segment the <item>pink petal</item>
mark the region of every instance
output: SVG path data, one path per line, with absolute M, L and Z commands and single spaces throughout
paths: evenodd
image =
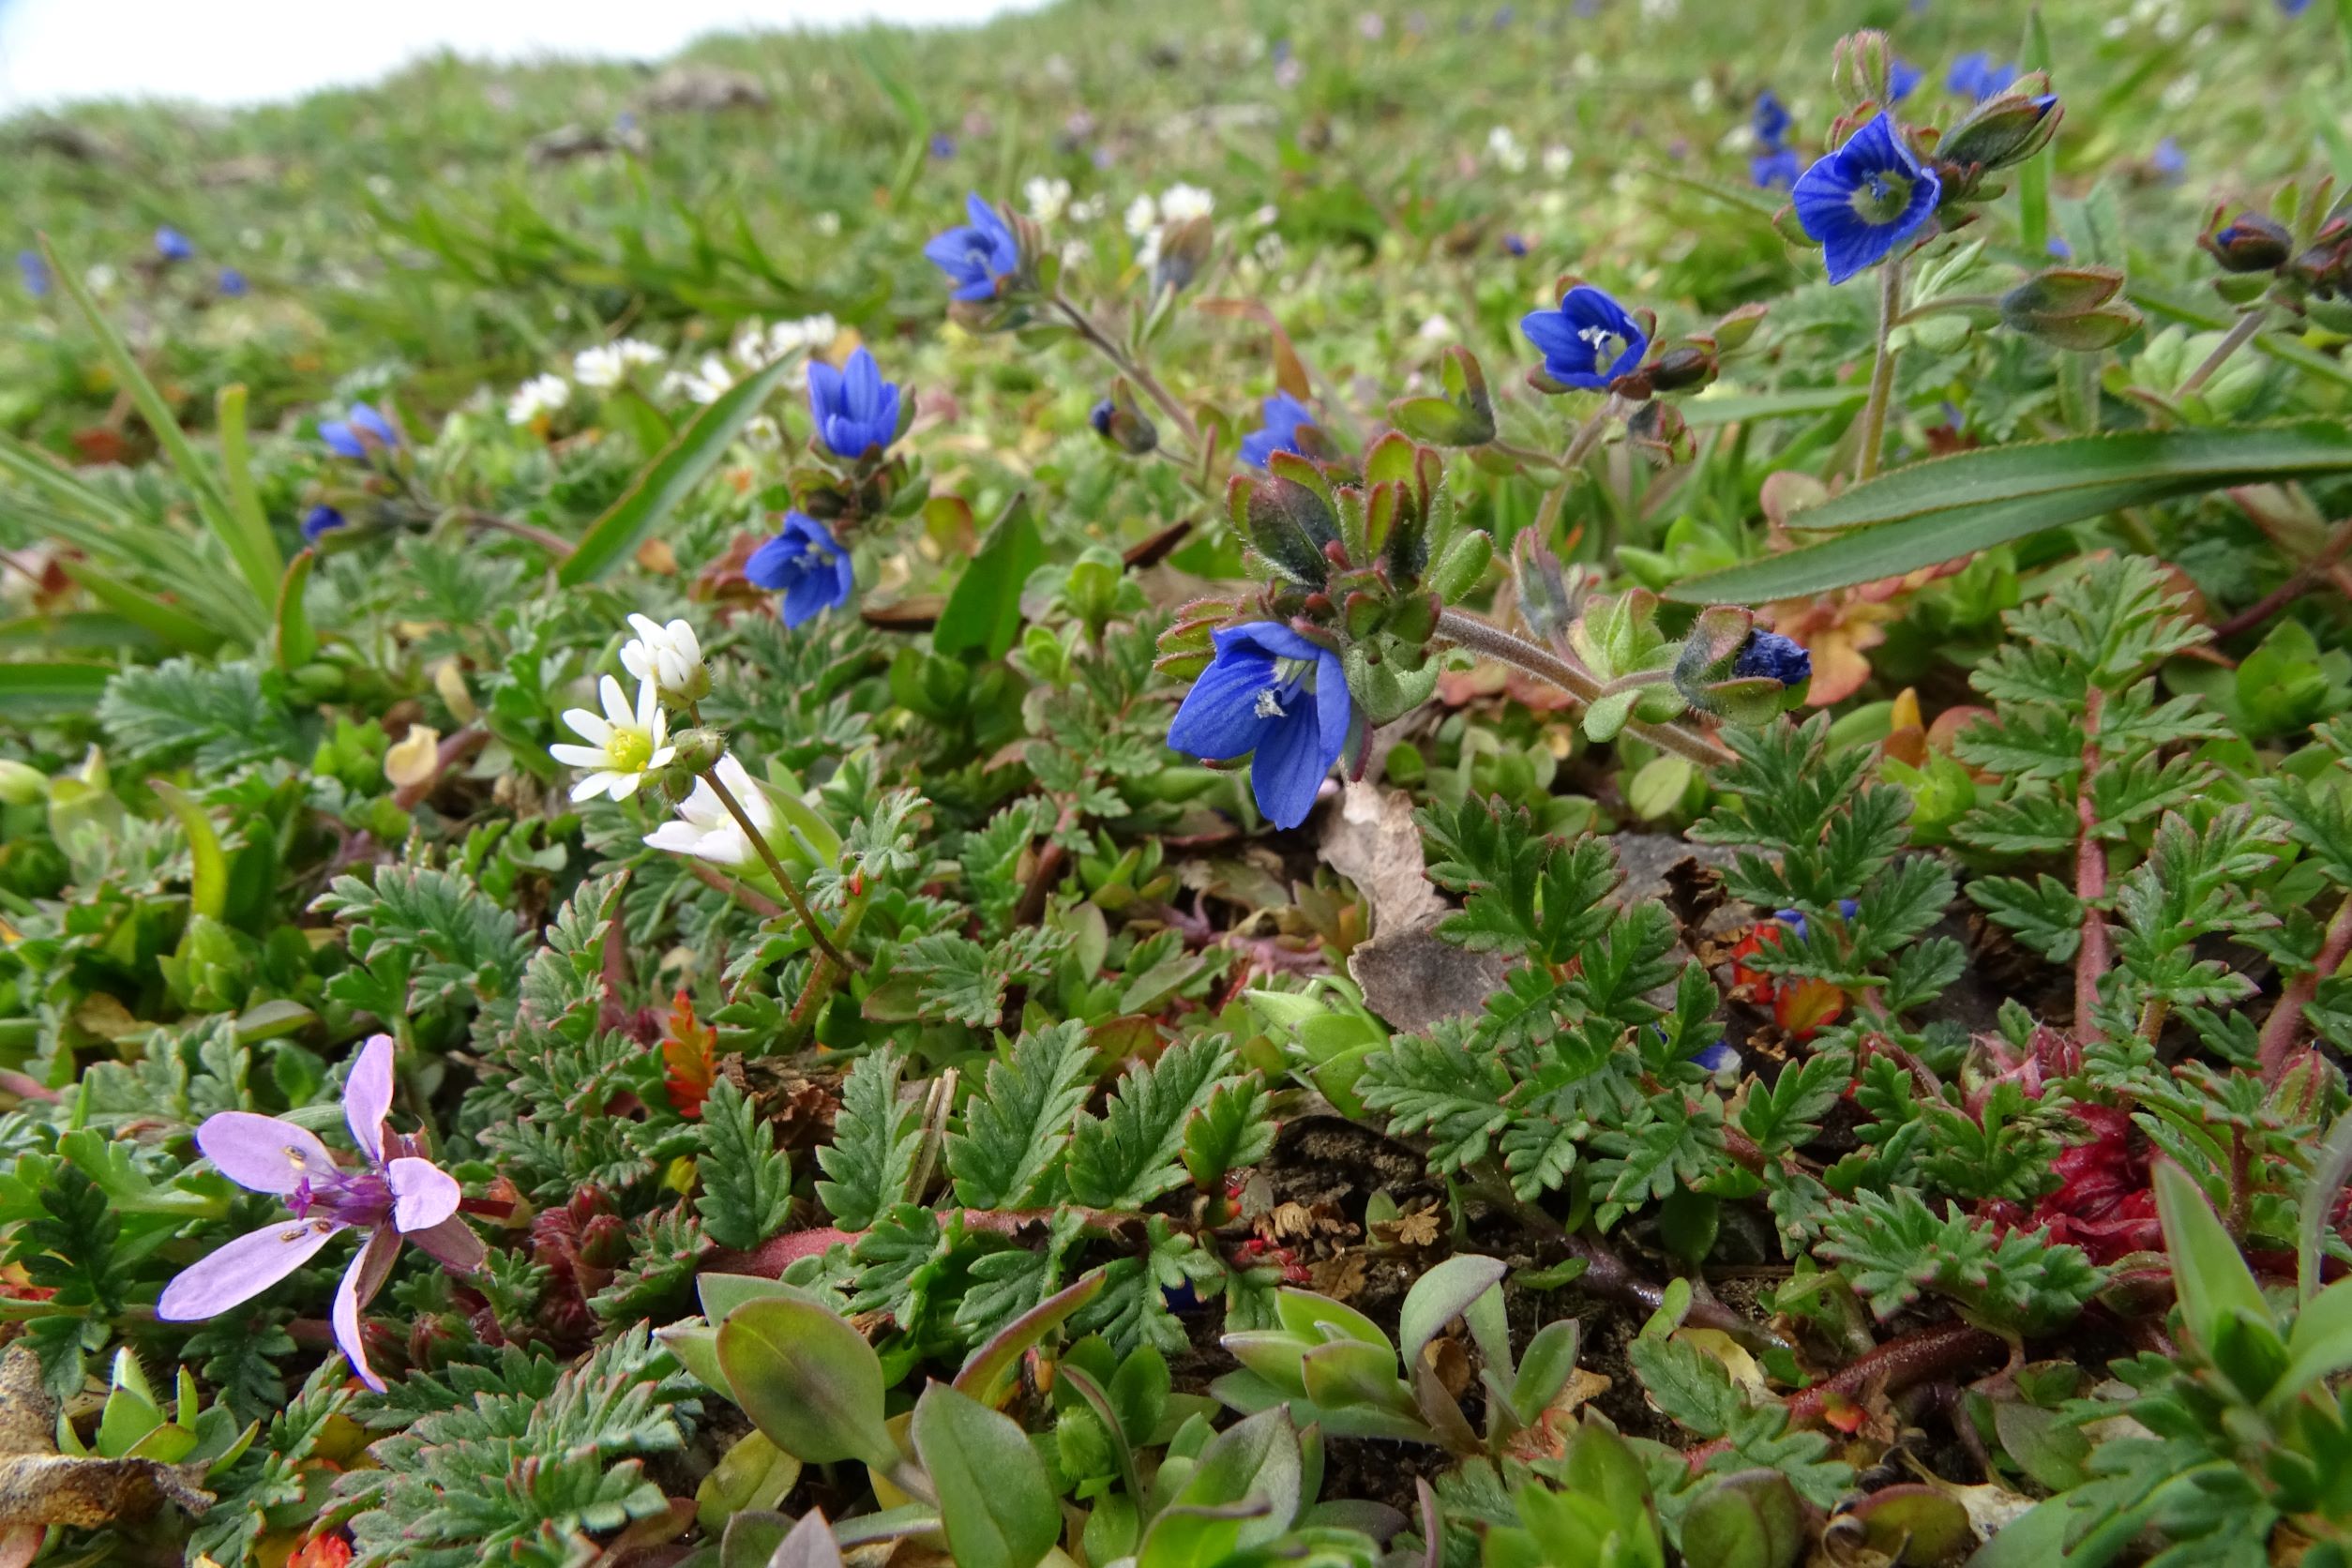
M 194 1135 L 198 1148 L 235 1183 L 253 1191 L 290 1194 L 304 1181 L 321 1182 L 332 1176 L 337 1168 L 328 1149 L 312 1134 L 290 1123 L 250 1112 L 226 1111 L 208 1117 Z
M 342 1226 L 325 1218 L 301 1221 L 286 1219 L 232 1241 L 181 1273 L 166 1287 L 155 1309 L 158 1320 L 191 1321 L 208 1318 L 237 1304 L 278 1283 L 315 1255 Z
M 383 1127 L 394 1095 L 394 1042 L 388 1034 L 379 1033 L 367 1039 L 348 1076 L 343 1095 L 347 1122 L 354 1140 L 372 1164 L 381 1167 L 384 1162 Z
M 461 1217 L 453 1215 L 436 1225 L 405 1233 L 405 1240 L 415 1244 L 447 1269 L 461 1274 L 473 1273 L 484 1264 L 487 1255 L 486 1246 Z
M 462 1193 L 459 1183 L 430 1161 L 419 1157 L 401 1157 L 391 1160 L 387 1168 L 388 1183 L 395 1197 L 394 1224 L 400 1232 L 408 1232 L 438 1224 L 455 1214 Z
M 366 1358 L 359 1314 L 388 1276 L 401 1242 L 398 1231 L 380 1228 L 373 1232 L 367 1245 L 354 1256 L 339 1287 L 332 1312 L 335 1337 L 348 1358 L 355 1374 L 373 1391 L 384 1392 L 386 1385 L 373 1370 Z

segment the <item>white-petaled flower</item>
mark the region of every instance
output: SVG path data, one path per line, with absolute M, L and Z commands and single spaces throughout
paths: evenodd
M 691 369 L 671 371 L 661 383 L 660 391 L 667 396 L 684 396 L 695 402 L 704 404 L 715 402 L 734 385 L 735 377 L 724 361 L 716 354 L 706 354 L 699 366 Z
M 1214 206 L 1214 196 L 1206 189 L 1178 182 L 1168 187 L 1160 196 L 1158 204 L 1161 218 L 1166 222 L 1172 223 L 1211 216 Z
M 568 766 L 592 770 L 574 789 L 570 798 L 578 803 L 608 793 L 618 802 L 638 791 L 648 772 L 667 765 L 675 756 L 675 747 L 668 744 L 667 720 L 654 682 L 642 682 L 633 712 L 619 682 L 609 675 L 601 679 L 599 689 L 605 714 L 579 708 L 565 711 L 563 720 L 590 745 L 555 744 L 549 750 L 555 761 Z
M 749 839 L 705 779 L 698 777 L 688 796 L 676 806 L 677 819 L 664 823 L 642 840 L 650 848 L 692 856 L 728 867 L 741 867 L 753 858 L 754 851 Z M 730 754 L 722 756 L 715 767 L 718 777 L 764 837 L 774 825 L 774 810 L 765 792 L 740 761 Z
M 1443 313 L 1433 313 L 1423 321 L 1417 329 L 1416 336 L 1425 341 L 1442 341 L 1451 339 L 1458 335 L 1455 325 Z
M 828 313 L 819 313 L 805 317 L 793 323 L 780 324 L 776 330 L 779 334 L 791 333 L 793 345 L 813 354 L 829 348 L 838 337 L 840 330 L 836 318 Z
M 638 682 L 653 681 L 664 701 L 680 703 L 697 701 L 709 691 L 709 680 L 694 627 L 682 617 L 662 625 L 641 613 L 632 613 L 626 619 L 639 635 L 624 645 L 619 656 L 625 668 Z
M 813 223 L 820 235 L 832 238 L 840 233 L 842 222 L 840 215 L 837 211 L 825 210 L 815 215 Z
M 1072 192 L 1071 185 L 1066 179 L 1040 175 L 1031 177 L 1024 183 L 1023 191 L 1029 216 L 1040 222 L 1051 223 L 1061 219 L 1068 208 Z
M 1547 176 L 1557 178 L 1566 174 L 1574 164 L 1574 151 L 1565 144 L 1555 143 L 1546 147 L 1542 156 L 1542 168 Z
M 1528 163 L 1528 153 L 1509 127 L 1496 126 L 1490 129 L 1486 143 L 1486 152 L 1490 160 L 1506 172 L 1516 173 L 1524 171 Z
M 666 356 L 658 347 L 640 339 L 625 339 L 611 343 L 593 346 L 576 354 L 573 367 L 576 379 L 582 385 L 596 391 L 610 391 L 626 382 L 634 369 L 660 364 Z
M 1156 231 L 1160 220 L 1158 204 L 1150 194 L 1137 196 L 1128 205 L 1123 216 L 1124 226 L 1129 235 L 1140 238 Z
M 571 384 L 555 374 L 543 374 L 522 384 L 511 396 L 507 402 L 506 416 L 509 423 L 516 426 L 531 425 L 541 417 L 561 411 L 570 400 L 572 390 Z

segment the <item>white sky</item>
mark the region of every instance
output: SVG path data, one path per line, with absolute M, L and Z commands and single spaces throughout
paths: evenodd
M 0 0 L 0 113 L 90 98 L 161 97 L 231 105 L 293 98 L 323 86 L 369 83 L 415 57 L 447 46 L 465 55 L 515 59 L 552 53 L 644 59 L 667 56 L 699 36 L 718 31 L 882 20 L 912 23 L 972 23 L 993 11 L 1034 6 L 1041 0 Z

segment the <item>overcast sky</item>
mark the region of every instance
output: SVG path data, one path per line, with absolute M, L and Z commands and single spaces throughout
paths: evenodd
M 319 87 L 371 82 L 419 54 L 448 47 L 465 54 L 514 59 L 550 53 L 652 59 L 670 54 L 699 36 L 716 31 L 883 19 L 913 23 L 969 22 L 1041 0 L 0 0 L 0 113 L 96 98 L 164 97 L 229 105 L 294 98 Z

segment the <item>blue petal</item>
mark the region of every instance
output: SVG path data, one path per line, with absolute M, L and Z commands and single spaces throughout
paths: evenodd
M 783 623 L 788 628 L 795 628 L 840 601 L 841 596 L 834 580 L 823 574 L 807 571 L 785 591 L 780 612 Z
M 841 410 L 842 373 L 831 365 L 820 359 L 810 359 L 807 368 L 808 398 L 812 415 L 821 426 Z
M 882 396 L 882 384 L 877 364 L 868 350 L 861 346 L 850 357 L 843 382 L 844 406 L 852 416 L 861 421 L 870 421 L 875 415 Z
M 744 568 L 746 578 L 757 586 L 772 591 L 782 590 L 797 581 L 807 571 L 807 542 L 787 530 L 759 546 L 746 560 Z
M 1320 755 L 1317 716 L 1296 709 L 1283 719 L 1267 721 L 1251 762 L 1253 792 L 1261 813 L 1278 828 L 1296 827 L 1309 814 L 1331 760 Z
M 1262 621 L 1213 632 L 1213 641 L 1218 659 L 1253 653 L 1265 656 L 1314 660 L 1331 656 L 1327 652 L 1289 626 L 1277 622 Z
M 368 455 L 366 446 L 354 432 L 350 425 L 342 421 L 328 421 L 319 424 L 318 430 L 319 438 L 332 452 L 346 459 L 364 460 Z
M 1195 681 L 1171 723 L 1167 743 L 1172 748 L 1205 760 L 1225 761 L 1246 755 L 1257 746 L 1271 721 L 1256 716 L 1257 697 L 1274 683 L 1271 660 L 1249 652 L 1230 655 L 1221 649 L 1214 663 Z
M 1340 658 L 1327 651 L 1319 651 L 1317 671 L 1316 713 L 1319 731 L 1319 749 L 1323 758 L 1322 767 L 1327 771 L 1344 750 L 1350 725 L 1352 701 Z

